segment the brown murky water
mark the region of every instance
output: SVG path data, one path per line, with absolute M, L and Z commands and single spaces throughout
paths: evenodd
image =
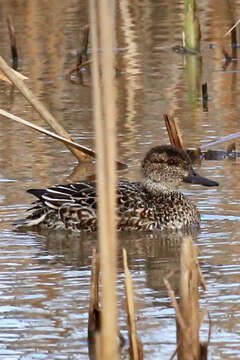
M 32 199 L 24 190 L 33 187 L 43 187 L 75 179 L 73 172 L 76 163 L 70 153 L 58 143 L 1 117 L 0 122 L 0 299 L 0 359 L 87 359 L 87 325 L 91 252 L 96 243 L 96 234 L 69 238 L 59 235 L 22 234 L 14 232 L 11 223 L 20 217 Z M 138 164 L 143 155 L 152 145 L 169 142 L 162 117 L 166 111 L 178 118 L 186 146 L 200 145 L 239 130 L 240 95 L 239 78 L 239 63 L 235 60 L 224 72 L 222 47 L 231 55 L 230 39 L 222 36 L 240 16 L 240 1 L 235 1 L 231 8 L 228 2 L 201 1 L 200 16 L 202 31 L 202 63 L 197 65 L 199 85 L 207 81 L 210 98 L 208 111 L 204 111 L 189 69 L 192 60 L 172 51 L 171 46 L 180 45 L 183 19 L 183 2 L 143 1 L 141 7 L 131 0 L 131 9 L 121 8 L 126 14 L 121 18 L 119 8 L 117 16 L 119 34 L 117 48 L 119 66 L 125 73 L 118 77 L 119 103 L 118 137 L 119 158 L 131 166 L 119 176 L 132 180 L 139 177 Z M 90 147 L 94 147 L 91 96 L 91 88 L 67 81 L 65 74 L 76 64 L 76 53 L 80 46 L 81 29 L 87 22 L 87 2 L 73 0 L 63 1 L 24 1 L 2 0 L 0 4 L 0 21 L 1 55 L 10 62 L 10 53 L 6 17 L 10 14 L 15 25 L 20 58 L 18 70 L 29 77 L 28 85 L 79 142 Z M 200 254 L 201 266 L 209 289 L 201 295 L 201 306 L 208 305 L 211 314 L 212 330 L 209 359 L 240 359 L 240 213 L 239 160 L 224 159 L 220 161 L 203 161 L 198 171 L 220 182 L 219 188 L 205 188 L 198 186 L 185 186 L 184 192 L 197 203 L 202 215 L 202 230 L 196 241 Z M 179 246 L 175 240 L 167 241 L 158 237 L 149 238 L 142 234 L 121 234 L 119 244 L 127 247 L 135 288 L 139 334 L 143 342 L 146 359 L 169 359 L 175 348 L 175 326 L 174 313 L 161 278 L 178 263 Z M 17 90 L 0 82 L 0 107 L 42 126 L 46 126 Z M 83 178 L 92 169 L 86 167 L 79 169 L 78 177 Z M 119 294 L 123 293 L 123 274 L 119 267 Z M 124 333 L 126 329 L 124 311 L 120 310 L 120 322 Z M 207 337 L 207 323 L 202 330 L 203 339 Z M 122 309 L 124 300 L 119 300 Z M 126 15 L 130 15 L 130 24 Z

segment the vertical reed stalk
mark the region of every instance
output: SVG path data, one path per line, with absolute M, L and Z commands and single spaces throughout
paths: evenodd
M 133 283 L 128 266 L 126 249 L 122 249 L 123 257 L 123 262 L 125 277 L 125 284 L 126 302 L 127 308 L 128 324 L 128 328 L 130 347 L 130 359 L 133 360 L 143 360 L 143 349 L 142 344 L 138 337 L 137 333 L 136 324 L 136 320 L 134 300 Z
M 101 4 L 96 0 L 89 0 L 90 10 L 90 21 L 92 48 L 93 68 L 93 89 L 94 111 L 96 138 L 98 197 L 98 219 L 100 250 L 100 262 L 102 274 L 102 282 L 103 286 L 102 293 L 102 321 L 101 344 L 101 359 L 108 360 L 118 359 L 117 330 L 117 312 L 116 289 L 116 253 L 117 249 L 116 240 L 116 222 L 115 218 L 116 208 L 116 198 L 115 194 L 116 180 L 116 168 L 115 164 L 116 150 L 116 96 L 114 84 L 114 56 L 113 52 L 114 38 L 113 0 L 102 0 Z M 100 76 L 101 74 L 102 86 L 100 89 Z M 101 62 L 100 59 L 99 48 L 101 49 Z
M 180 262 L 181 271 L 180 280 L 180 296 L 179 305 L 186 329 L 178 328 L 178 358 L 182 360 L 188 359 L 190 354 L 194 360 L 200 359 L 200 345 L 199 336 L 200 322 L 198 298 L 199 272 L 198 268 L 197 251 L 192 239 L 190 236 L 185 236 L 182 241 L 181 247 Z
M 200 42 L 201 36 L 200 25 L 197 13 L 196 6 L 196 0 L 185 0 L 185 21 L 184 26 L 185 30 L 185 34 L 186 48 L 194 50 L 200 52 Z

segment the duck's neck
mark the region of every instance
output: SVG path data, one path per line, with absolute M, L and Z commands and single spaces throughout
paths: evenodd
M 143 183 L 147 190 L 152 193 L 156 194 L 161 193 L 161 194 L 165 193 L 174 192 L 172 184 L 171 185 L 164 182 L 154 181 L 151 179 L 147 178 L 143 180 Z

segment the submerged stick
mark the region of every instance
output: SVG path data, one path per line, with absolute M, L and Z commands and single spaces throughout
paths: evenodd
M 67 132 L 56 120 L 40 101 L 36 97 L 28 87 L 19 79 L 16 76 L 12 69 L 6 63 L 0 55 L 0 68 L 4 73 L 12 82 L 40 115 L 56 132 L 59 135 L 66 138 L 71 141 L 73 141 L 71 137 Z M 70 145 L 66 145 L 69 149 L 74 155 L 78 160 L 80 162 L 85 160 L 89 160 L 89 155 L 88 155 L 73 147 Z
M 127 306 L 128 324 L 128 331 L 130 342 L 130 359 L 133 360 L 143 360 L 143 353 L 142 344 L 138 337 L 136 329 L 136 321 L 135 312 L 133 288 L 133 284 L 131 276 L 129 270 L 127 260 L 127 254 L 126 249 L 122 249 L 123 257 L 123 261 L 125 277 L 125 284 L 126 302 Z

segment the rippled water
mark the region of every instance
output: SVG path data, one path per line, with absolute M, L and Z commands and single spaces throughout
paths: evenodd
M 76 169 L 75 161 L 69 152 L 58 143 L 1 117 L 0 122 L 0 341 L 0 359 L 87 359 L 87 327 L 91 253 L 96 244 L 96 234 L 66 238 L 60 234 L 14 233 L 11 223 L 22 215 L 32 199 L 24 190 L 33 187 L 42 187 L 83 178 L 93 170 L 91 165 Z M 224 2 L 202 1 L 199 9 L 202 32 L 202 64 L 198 65 L 199 85 L 207 81 L 210 99 L 207 111 L 203 111 L 200 95 L 195 93 L 186 58 L 172 51 L 172 46 L 181 44 L 184 2 L 143 2 L 142 7 L 131 1 L 130 24 L 119 13 L 125 9 L 117 9 L 118 36 L 117 49 L 118 67 L 124 72 L 117 79 L 119 102 L 118 137 L 119 159 L 131 165 L 118 176 L 131 180 L 139 178 L 139 162 L 146 151 L 154 144 L 169 143 L 162 115 L 167 112 L 177 117 L 187 147 L 198 146 L 239 130 L 240 91 L 239 86 L 239 65 L 236 60 L 224 71 L 223 47 L 231 55 L 230 38 L 222 36 L 240 16 L 240 1 L 235 1 L 231 8 Z M 91 88 L 71 82 L 66 77 L 66 73 L 74 67 L 81 42 L 81 29 L 87 22 L 87 2 L 77 0 L 20 2 L 2 0 L 0 4 L 1 36 L 1 55 L 10 62 L 10 51 L 6 20 L 7 14 L 11 15 L 16 28 L 20 71 L 30 78 L 26 82 L 77 141 L 90 147 L 94 147 L 94 135 L 92 119 Z M 196 241 L 199 252 L 199 257 L 208 288 L 205 293 L 201 292 L 201 307 L 208 306 L 211 315 L 212 333 L 209 359 L 240 359 L 240 316 L 239 257 L 240 253 L 239 172 L 240 160 L 226 159 L 218 161 L 203 161 L 198 170 L 202 174 L 218 181 L 221 185 L 217 188 L 184 185 L 184 192 L 196 202 L 202 215 L 202 230 Z M 173 268 L 178 268 L 179 242 L 138 234 L 120 234 L 119 244 L 127 249 L 131 271 L 134 280 L 139 334 L 142 340 L 146 359 L 169 359 L 175 348 L 175 316 L 162 279 Z M 0 106 L 7 111 L 47 127 L 17 90 L 0 82 Z M 126 331 L 123 296 L 119 296 L 120 322 L 124 335 Z M 123 275 L 119 258 L 118 292 L 123 295 Z M 208 327 L 204 322 L 201 336 L 206 339 Z

